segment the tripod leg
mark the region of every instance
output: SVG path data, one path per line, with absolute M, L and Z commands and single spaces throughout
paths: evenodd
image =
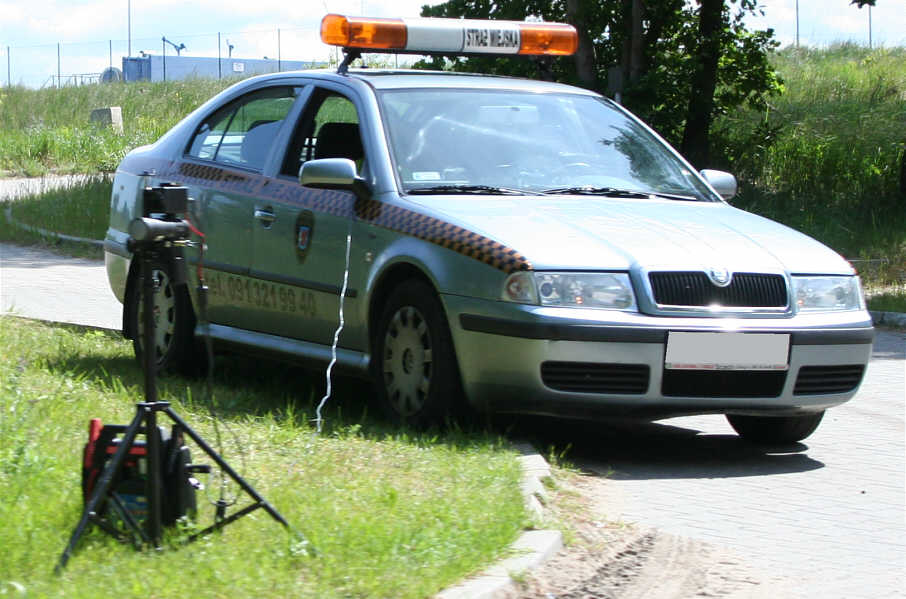
M 164 411 L 175 423 L 182 427 L 185 433 L 235 481 L 247 493 L 254 499 L 276 520 L 285 527 L 289 528 L 288 522 L 263 498 L 237 473 L 233 470 L 225 460 L 212 448 L 186 423 L 171 409 L 168 407 Z
M 74 530 L 69 542 L 61 556 L 55 570 L 58 574 L 65 567 L 78 541 L 84 532 L 90 520 L 106 497 L 115 475 L 121 466 L 138 433 L 144 419 L 143 409 L 139 408 L 132 422 L 127 429 L 115 454 L 102 473 L 98 484 L 83 511 L 82 517 Z
M 123 503 L 119 495 L 115 492 L 111 491 L 109 495 L 111 502 L 111 506 L 115 508 L 117 514 L 132 532 L 132 537 L 133 545 L 136 549 L 140 548 L 142 543 L 146 543 L 150 544 L 151 540 Z M 101 525 L 101 521 L 96 521 L 96 524 Z M 138 541 L 135 540 L 138 536 Z

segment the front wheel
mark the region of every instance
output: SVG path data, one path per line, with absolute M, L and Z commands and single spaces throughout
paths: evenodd
M 797 442 L 806 438 L 814 432 L 820 423 L 824 415 L 824 411 L 796 416 L 748 416 L 727 414 L 727 419 L 736 432 L 746 440 L 762 444 L 780 444 Z
M 195 319 L 188 294 L 184 286 L 175 286 L 169 266 L 162 262 L 154 261 L 151 268 L 155 291 L 153 305 L 155 324 L 154 350 L 159 372 L 175 371 L 187 374 L 194 374 L 198 363 L 195 354 L 194 334 Z M 129 320 L 129 329 L 132 333 L 134 351 L 139 363 L 143 365 L 144 327 L 143 283 L 140 269 L 133 281 L 126 299 L 126 316 Z
M 383 408 L 395 421 L 407 423 L 419 428 L 442 424 L 463 400 L 453 345 L 443 308 L 432 287 L 418 279 L 404 282 L 391 292 L 381 311 L 376 327 L 373 345 L 372 376 Z

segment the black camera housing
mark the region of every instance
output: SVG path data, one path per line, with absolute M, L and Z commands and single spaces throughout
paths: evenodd
M 188 208 L 188 191 L 186 187 L 165 183 L 158 187 L 148 187 L 144 189 L 143 196 L 143 208 L 144 216 L 148 217 L 154 214 L 165 214 L 169 216 L 173 216 L 187 212 Z

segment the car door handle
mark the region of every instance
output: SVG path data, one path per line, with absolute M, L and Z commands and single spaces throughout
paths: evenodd
M 255 209 L 254 213 L 254 217 L 268 227 L 277 219 L 274 213 L 268 209 Z

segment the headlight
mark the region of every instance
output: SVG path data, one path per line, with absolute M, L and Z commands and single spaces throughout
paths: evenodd
M 635 299 L 628 273 L 575 273 L 521 272 L 509 276 L 504 285 L 502 300 L 552 306 L 577 307 L 633 311 L 637 310 Z
M 864 300 L 858 276 L 816 276 L 812 277 L 794 276 L 792 279 L 794 296 L 799 312 L 816 312 L 860 310 L 865 308 Z

